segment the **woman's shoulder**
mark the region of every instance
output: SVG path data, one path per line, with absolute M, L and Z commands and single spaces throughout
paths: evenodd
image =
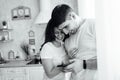
M 44 44 L 41 51 L 43 51 L 48 50 L 46 51 L 51 50 L 52 44 L 52 42 L 48 42 Z
M 43 47 L 51 47 L 52 43 L 53 42 L 49 42 L 45 43 Z
M 48 42 L 44 44 L 41 50 L 41 57 L 44 58 L 51 58 L 51 54 L 52 50 L 51 49 L 51 44 L 53 43 L 50 42 Z

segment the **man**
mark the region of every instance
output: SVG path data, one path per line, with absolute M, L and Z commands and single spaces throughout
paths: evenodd
M 67 50 L 69 57 L 72 58 L 68 61 L 72 64 L 70 64 L 64 69 L 68 70 L 71 70 L 72 72 L 71 80 L 97 80 L 96 77 L 97 67 L 97 63 L 96 46 L 96 42 L 95 29 L 95 25 L 94 20 L 83 19 L 78 16 L 75 12 L 72 11 L 74 10 L 70 10 L 66 16 L 65 18 L 65 22 L 62 23 L 59 27 L 59 29 L 67 35 L 69 34 L 70 37 L 69 38 L 65 40 L 65 44 L 66 52 Z M 62 5 L 59 7 L 64 6 L 69 6 L 67 5 Z

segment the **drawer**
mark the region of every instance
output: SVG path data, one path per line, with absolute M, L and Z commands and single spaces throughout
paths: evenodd
M 4 77 L 4 80 L 27 80 L 24 76 L 22 77 Z
M 25 69 L 15 68 L 7 68 L 4 73 L 4 74 L 9 75 L 25 75 L 26 74 L 26 70 Z

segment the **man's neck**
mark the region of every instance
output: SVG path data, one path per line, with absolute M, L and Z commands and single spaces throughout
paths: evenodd
M 84 19 L 80 17 L 79 16 L 77 22 L 78 28 L 80 26 Z
M 78 29 L 81 27 L 85 20 L 86 19 L 80 18 L 79 18 L 77 23 L 78 25 Z

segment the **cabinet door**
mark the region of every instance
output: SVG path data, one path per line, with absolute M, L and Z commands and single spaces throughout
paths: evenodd
M 27 79 L 23 76 L 19 77 L 12 76 L 14 77 L 8 76 L 3 78 L 5 79 L 3 80 L 25 80 Z
M 0 70 L 0 80 L 4 80 L 2 79 L 3 77 L 3 72 L 1 67 Z
M 29 70 L 29 80 L 43 80 L 43 76 L 44 72 L 43 67 L 30 67 Z
M 2 78 L 2 75 L 0 75 L 0 80 L 4 80 Z
M 29 80 L 27 78 L 26 69 L 25 69 L 21 67 L 22 68 L 5 68 L 1 71 L 5 71 L 3 73 L 3 77 L 2 75 L 3 79 L 1 80 Z

